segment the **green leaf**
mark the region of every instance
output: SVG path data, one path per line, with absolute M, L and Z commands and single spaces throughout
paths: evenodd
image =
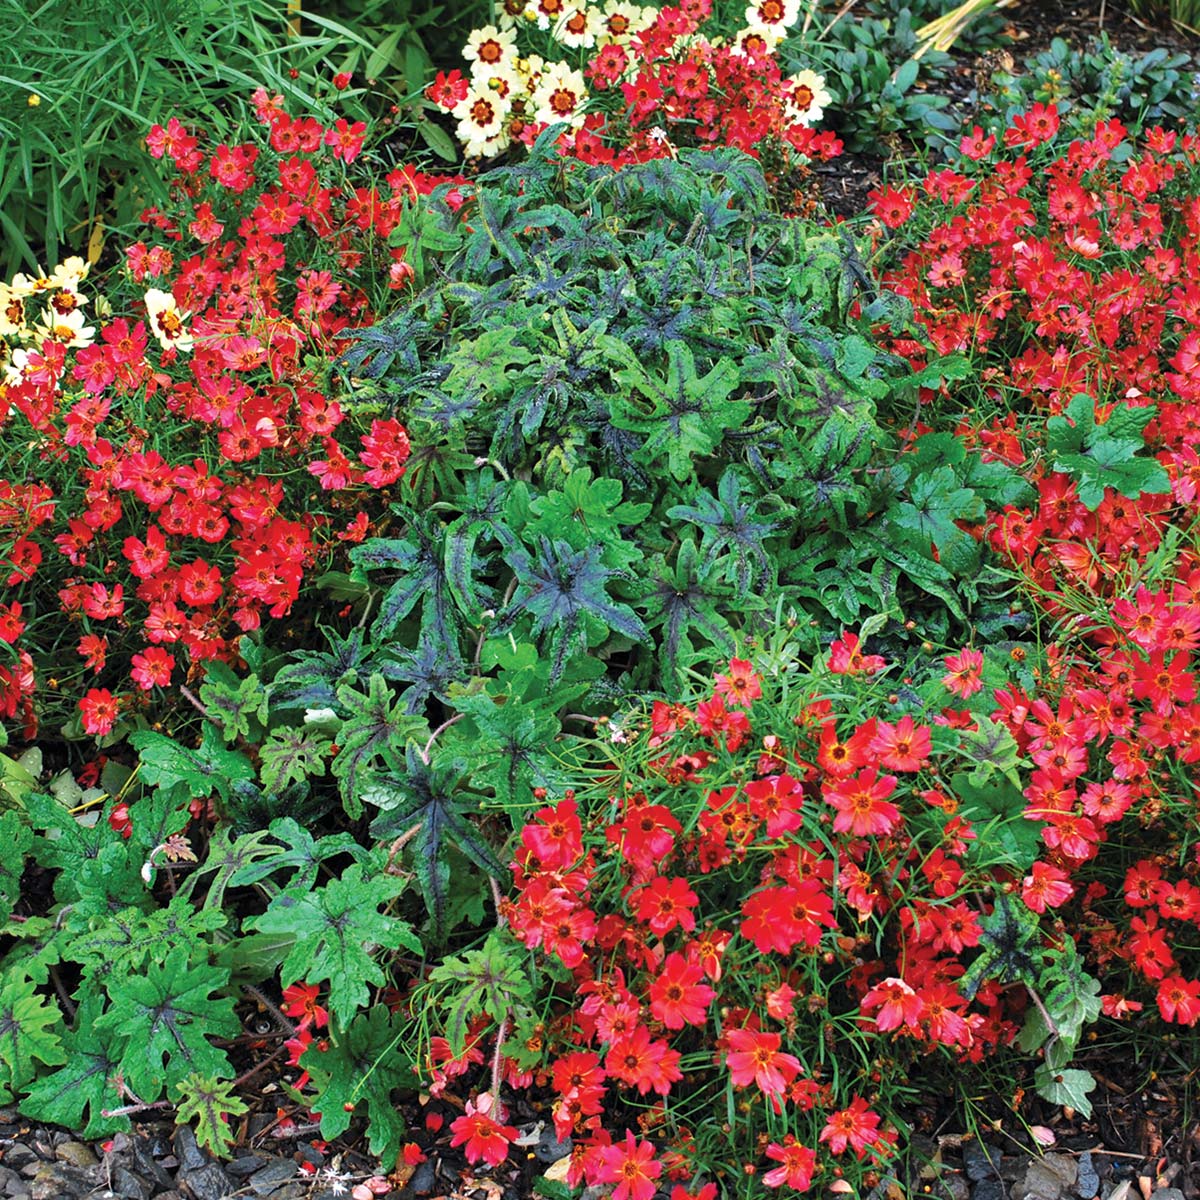
M 268 692 L 256 674 L 251 674 L 239 679 L 227 663 L 211 662 L 207 668 L 207 676 L 200 689 L 200 697 L 213 721 L 220 726 L 226 742 L 232 743 L 240 737 L 250 739 L 252 728 L 266 727 L 268 711 Z
M 379 773 L 375 778 L 371 801 L 384 809 L 371 825 L 372 835 L 383 840 L 405 835 L 410 860 L 428 910 L 430 938 L 440 945 L 448 932 L 447 921 L 451 875 L 447 852 L 448 844 L 455 844 L 478 868 L 499 879 L 505 874 L 505 867 L 468 817 L 478 805 L 478 798 L 463 793 L 468 770 L 462 760 L 439 757 L 428 764 L 415 746 L 407 748 L 403 772 Z
M 123 1040 L 120 1057 L 126 1081 L 140 1099 L 151 1102 L 195 1072 L 217 1075 L 232 1074 L 227 1054 L 212 1044 L 208 1037 L 233 1038 L 242 1030 L 231 997 L 212 995 L 228 986 L 228 972 L 202 963 L 190 966 L 182 953 L 161 964 L 152 962 L 142 975 L 112 975 L 109 985 L 112 1008 L 94 1021 L 98 1033 L 112 1033 Z
M 618 633 L 634 642 L 649 641 L 649 633 L 642 621 L 627 605 L 613 600 L 605 588 L 612 579 L 625 577 L 625 573 L 603 566 L 603 547 L 593 545 L 576 552 L 567 541 L 539 537 L 536 556 L 521 546 L 514 546 L 504 555 L 519 583 L 507 611 L 495 628 L 499 634 L 508 631 L 524 613 L 532 614 L 534 634 L 550 633 L 553 652 L 551 684 L 561 677 L 574 650 L 587 650 L 592 643 L 587 620 L 592 617 L 604 630 Z
M 1042 936 L 1037 917 L 1024 903 L 1001 891 L 995 898 L 993 911 L 980 917 L 979 922 L 981 933 L 978 955 L 958 982 L 959 990 L 968 1000 L 973 998 L 984 980 L 993 979 L 1002 983 L 1022 982 L 1031 987 L 1037 986 L 1045 953 L 1042 947 Z
M 446 986 L 439 999 L 439 1006 L 445 1010 L 446 1035 L 454 1055 L 459 1057 L 465 1050 L 469 1025 L 476 1016 L 485 1012 L 498 1023 L 506 1018 L 515 1005 L 531 1003 L 532 986 L 520 957 L 512 954 L 512 948 L 493 932 L 480 950 L 469 950 L 459 957 L 446 957 L 430 974 L 430 984 Z
M 260 748 L 260 775 L 264 789 L 276 793 L 288 784 L 325 773 L 325 758 L 332 744 L 330 739 L 305 727 L 281 727 L 272 730 L 269 738 Z
M 249 1107 L 244 1101 L 232 1094 L 233 1084 L 219 1080 L 214 1076 L 193 1072 L 174 1086 L 178 1096 L 177 1106 L 177 1122 L 181 1124 L 195 1121 L 195 1136 L 199 1145 L 218 1157 L 228 1157 L 236 1138 L 229 1124 L 229 1117 L 247 1114 Z
M 20 1091 L 37 1073 L 36 1061 L 48 1066 L 56 1066 L 68 1061 L 61 1035 L 61 1013 L 38 993 L 32 979 L 11 979 L 0 990 L 0 1103 L 12 1103 Z
M 1092 1106 L 1089 1094 L 1095 1087 L 1096 1081 L 1089 1071 L 1077 1069 L 1063 1069 L 1055 1070 L 1043 1063 L 1039 1065 L 1034 1074 L 1034 1081 L 1038 1094 L 1051 1103 L 1073 1108 L 1086 1119 L 1092 1115 Z
M 117 1084 L 120 1070 L 119 1039 L 113 1033 L 102 1034 L 93 1027 L 103 1007 L 103 998 L 95 992 L 84 995 L 77 1012 L 74 1031 L 64 1034 L 64 1066 L 38 1079 L 30 1088 L 20 1107 L 21 1113 L 34 1120 L 62 1126 L 90 1139 L 102 1137 L 131 1128 L 128 1116 L 104 1117 L 102 1112 L 119 1108 L 126 1102 Z
M 281 817 L 272 821 L 269 828 L 269 836 L 284 844 L 282 848 L 272 846 L 270 855 L 265 861 L 245 862 L 230 877 L 231 886 L 249 886 L 260 882 L 283 868 L 295 871 L 287 885 L 291 890 L 307 890 L 316 883 L 321 863 L 342 854 L 348 854 L 362 862 L 369 857 L 369 851 L 360 845 L 351 834 L 345 832 L 314 839 L 310 832 L 290 817 Z M 264 830 L 260 837 L 268 836 Z
M 21 896 L 21 878 L 24 871 L 25 860 L 34 840 L 34 833 L 15 811 L 6 811 L 0 818 L 0 921 L 7 920 Z
M 187 959 L 206 955 L 208 944 L 206 935 L 224 927 L 227 922 L 225 913 L 216 909 L 195 910 L 185 896 L 176 895 L 166 907 L 145 911 L 131 907 L 92 921 L 89 929 L 72 938 L 64 952 L 65 958 L 82 964 L 85 976 L 92 980 L 110 981 L 112 977 L 142 971 L 148 962 L 161 964 L 171 958 Z
M 178 787 L 192 798 L 206 798 L 215 792 L 224 800 L 229 800 L 233 783 L 240 780 L 249 781 L 255 777 L 254 767 L 243 753 L 224 749 L 218 728 L 210 722 L 204 722 L 200 747 L 192 749 L 171 738 L 153 731 L 145 730 L 134 733 L 129 740 L 140 753 L 141 778 L 146 783 L 164 788 Z
M 764 548 L 764 540 L 780 527 L 778 523 L 761 519 L 754 501 L 748 503 L 743 500 L 741 482 L 736 469 L 731 466 L 722 473 L 715 497 L 705 491 L 697 491 L 694 504 L 674 506 L 666 511 L 668 517 L 693 523 L 700 528 L 703 567 L 706 572 L 722 555 L 726 556 L 723 577 L 744 595 L 750 592 L 757 576 L 769 587 L 773 580 L 770 562 Z
M 723 357 L 702 377 L 698 375 L 691 346 L 683 340 L 667 342 L 668 366 L 666 378 L 650 373 L 640 364 L 621 370 L 616 377 L 627 392 L 614 403 L 613 425 L 645 434 L 645 440 L 637 455 L 638 460 L 651 465 L 665 453 L 670 474 L 681 483 L 694 473 L 693 458 L 711 456 L 729 431 L 742 425 L 749 413 L 749 407 L 744 400 L 729 400 L 730 394 L 739 386 L 740 378 L 736 363 Z M 643 404 L 636 404 L 636 396 L 643 397 Z
M 265 913 L 247 923 L 246 927 L 267 933 L 291 933 L 296 940 L 282 967 L 283 986 L 299 981 L 311 983 L 329 980 L 329 1010 L 341 1028 L 346 1028 L 357 1010 L 365 1006 L 370 998 L 369 984 L 383 985 L 387 980 L 373 956 L 374 948 L 397 949 L 403 947 L 421 956 L 421 943 L 406 922 L 378 911 L 405 888 L 402 879 L 380 872 L 366 878 L 363 863 L 354 863 L 337 879 L 312 892 L 290 888 L 275 898 Z
M 392 1093 L 412 1090 L 416 1077 L 409 1062 L 395 1049 L 406 1033 L 401 1020 L 382 1005 L 377 1005 L 356 1017 L 345 1030 L 331 1029 L 327 1049 L 322 1052 L 314 1042 L 301 1058 L 301 1066 L 310 1072 L 319 1092 L 312 1109 L 320 1116 L 322 1138 L 335 1139 L 347 1130 L 354 1114 L 368 1116 L 368 1134 L 370 1152 L 385 1160 L 393 1160 L 407 1137 L 408 1127 Z
M 1143 493 L 1162 494 L 1170 491 L 1169 479 L 1163 467 L 1153 458 L 1134 458 L 1144 447 L 1143 430 L 1156 410 L 1151 406 L 1138 408 L 1127 405 L 1116 405 L 1105 424 L 1097 424 L 1095 417 L 1095 401 L 1082 392 L 1073 397 L 1064 414 L 1053 416 L 1047 422 L 1047 447 L 1054 460 L 1054 470 L 1071 475 L 1077 482 L 1080 501 L 1094 511 L 1103 499 L 1105 488 L 1111 488 L 1128 497 L 1135 498 Z
M 953 468 L 947 465 L 928 472 L 919 472 L 909 485 L 910 500 L 897 503 L 890 509 L 889 521 L 912 536 L 913 545 L 919 550 L 925 550 L 931 542 L 941 551 L 969 536 L 954 523 L 959 520 L 974 521 L 982 519 L 985 510 L 982 502 L 971 489 L 958 486 L 958 480 Z
M 349 714 L 339 734 L 339 753 L 333 761 L 333 774 L 341 781 L 343 802 L 348 815 L 355 820 L 362 812 L 361 786 L 364 773 L 385 749 L 402 747 L 417 734 L 428 731 L 425 720 L 405 712 L 402 701 L 395 701 L 383 674 L 371 674 L 366 697 L 351 687 L 338 687 L 337 698 Z

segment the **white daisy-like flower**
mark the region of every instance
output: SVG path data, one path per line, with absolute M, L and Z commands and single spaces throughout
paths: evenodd
M 96 331 L 94 327 L 86 325 L 84 315 L 81 309 L 77 308 L 64 313 L 51 307 L 46 310 L 41 321 L 34 325 L 32 332 L 37 342 L 47 338 L 60 342 L 69 348 L 83 348 L 91 344 L 94 339 Z
M 551 35 L 559 42 L 570 49 L 589 49 L 595 46 L 598 33 L 602 30 L 601 13 L 587 4 L 576 2 L 567 9 L 554 27 Z
M 754 59 L 773 52 L 783 39 L 785 31 L 763 26 L 751 26 L 736 32 L 730 47 L 730 52 L 742 57 Z
M 808 126 L 815 125 L 823 118 L 825 108 L 833 101 L 830 93 L 826 90 L 824 78 L 815 72 L 805 69 L 790 77 L 790 86 L 785 106 L 785 116 L 790 123 Z
M 505 120 L 511 109 L 511 103 L 475 78 L 472 87 L 465 98 L 452 110 L 452 115 L 458 119 L 457 136 L 464 147 L 464 151 L 468 156 L 490 155 L 498 153 L 498 149 L 484 150 L 487 146 L 501 135 Z
M 657 10 L 647 9 L 626 0 L 608 0 L 603 10 L 599 15 L 600 43 L 615 42 L 622 45 L 628 44 L 632 38 L 652 24 Z
M 518 98 L 527 95 L 528 88 L 523 78 L 516 68 L 515 63 L 510 61 L 488 70 L 477 67 L 472 76 L 473 87 L 493 94 L 506 102 L 510 110 Z
M 546 68 L 545 60 L 537 54 L 516 60 L 514 67 L 521 82 L 523 89 L 531 95 L 536 88 Z
M 526 0 L 500 0 L 496 7 L 496 19 L 498 27 L 503 31 L 514 30 L 526 24 L 525 12 L 526 8 Z
M 554 63 L 544 71 L 532 96 L 532 102 L 535 108 L 532 120 L 549 124 L 567 122 L 573 129 L 581 126 L 585 117 L 584 106 L 588 98 L 586 83 L 581 72 L 569 69 L 566 64 Z
M 746 9 L 745 18 L 747 25 L 752 27 L 759 26 L 784 31 L 799 18 L 800 6 L 799 0 L 753 0 Z
M 563 16 L 569 7 L 568 0 L 527 0 L 525 8 L 525 20 L 534 22 L 540 30 L 550 30 Z
M 80 285 L 87 276 L 90 270 L 90 265 L 81 256 L 71 256 L 57 266 L 47 279 L 48 285 L 53 288 L 77 291 Z
M 494 26 L 488 25 L 474 31 L 470 34 L 466 45 L 463 49 L 464 58 L 472 64 L 472 74 L 478 69 L 491 70 L 516 57 L 515 41 L 517 36 L 514 30 L 501 31 Z
M 0 337 L 23 337 L 28 334 L 26 297 L 13 289 L 7 284 L 0 283 Z
M 171 292 L 153 288 L 146 292 L 144 298 L 151 331 L 164 349 L 173 348 L 182 353 L 190 352 L 194 345 L 193 336 L 184 323 L 191 314 L 180 311 Z

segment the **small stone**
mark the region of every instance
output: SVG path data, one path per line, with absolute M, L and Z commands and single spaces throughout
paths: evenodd
M 931 1195 L 939 1200 L 969 1200 L 971 1191 L 968 1181 L 960 1172 L 948 1172 L 936 1180 L 932 1185 Z
M 96 1165 L 99 1161 L 91 1148 L 77 1141 L 64 1141 L 55 1148 L 55 1157 L 60 1161 L 83 1168 Z
M 1099 1175 L 1095 1168 L 1091 1151 L 1085 1151 L 1078 1160 L 1078 1176 L 1076 1186 L 1076 1194 L 1083 1200 L 1092 1200 L 1098 1193 L 1100 1184 Z
M 112 1168 L 110 1178 L 110 1188 L 123 1200 L 150 1200 L 152 1189 L 148 1183 L 122 1166 L 117 1165 Z
M 153 1192 L 170 1191 L 173 1187 L 173 1180 L 154 1152 L 155 1143 L 147 1139 L 139 1138 L 133 1144 L 132 1150 L 133 1164 L 139 1174 L 149 1182 Z
M 264 1167 L 268 1160 L 258 1155 L 245 1155 L 233 1160 L 225 1165 L 226 1172 L 236 1178 L 247 1178 Z
M 249 1179 L 249 1185 L 256 1195 L 265 1196 L 272 1196 L 288 1183 L 295 1178 L 298 1168 L 296 1163 L 289 1159 L 279 1159 L 262 1168 Z
M 1071 1187 L 1076 1183 L 1078 1171 L 1078 1163 L 1074 1156 L 1065 1154 L 1053 1153 L 1044 1155 L 1041 1159 L 1042 1164 L 1056 1174 L 1066 1186 Z
M 26 1144 L 22 1142 L 15 1142 L 4 1153 L 4 1164 L 12 1169 L 19 1170 L 25 1164 L 37 1159 L 35 1152 Z
M 974 1182 L 995 1178 L 1000 1157 L 998 1153 L 982 1143 L 970 1142 L 963 1149 L 964 1166 L 969 1179 Z
M 186 1194 L 190 1194 L 196 1200 L 224 1200 L 235 1193 L 238 1189 L 228 1178 L 220 1167 L 211 1164 L 192 1171 L 181 1171 L 177 1181 Z
M 1024 1172 L 1013 1184 L 1009 1193 L 1012 1200 L 1059 1200 L 1065 1190 L 1074 1184 L 1076 1176 L 1076 1164 L 1074 1159 L 1064 1155 L 1048 1155 L 1029 1162 Z
M 538 1161 L 547 1164 L 551 1164 L 569 1155 L 572 1151 L 572 1142 L 569 1137 L 560 1142 L 557 1138 L 552 1127 L 547 1127 L 542 1132 L 540 1139 L 534 1147 L 533 1153 Z
M 436 1175 L 434 1163 L 429 1159 L 419 1164 L 409 1183 L 409 1191 L 418 1196 L 425 1196 L 430 1195 L 436 1185 Z
M 31 1181 L 29 1193 L 33 1200 L 75 1200 L 91 1193 L 94 1189 L 95 1181 L 82 1171 L 65 1164 L 47 1162 L 39 1165 L 39 1170 Z
M 972 1192 L 972 1200 L 1005 1200 L 1005 1194 L 1003 1183 L 995 1176 L 978 1181 L 975 1185 Z
M 207 1166 L 210 1161 L 208 1155 L 199 1148 L 193 1131 L 188 1125 L 181 1125 L 176 1128 L 173 1140 L 174 1149 L 181 1171 L 186 1172 L 197 1171 Z

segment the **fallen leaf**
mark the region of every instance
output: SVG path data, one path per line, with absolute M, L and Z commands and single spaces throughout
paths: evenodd
M 553 1182 L 566 1182 L 571 1163 L 571 1156 L 569 1155 L 557 1160 L 549 1166 L 544 1175 L 545 1178 Z
M 1054 1131 L 1047 1127 L 1042 1125 L 1035 1125 L 1030 1127 L 1030 1132 L 1033 1138 L 1039 1146 L 1047 1147 L 1055 1144 L 1056 1138 Z

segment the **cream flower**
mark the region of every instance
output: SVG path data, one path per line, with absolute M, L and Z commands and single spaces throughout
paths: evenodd
M 531 98 L 535 109 L 533 120 L 549 124 L 567 122 L 573 129 L 581 126 L 585 117 L 584 106 L 588 98 L 588 94 L 584 77 L 579 71 L 569 69 L 565 64 L 556 63 L 545 69 Z
M 525 0 L 501 0 L 497 6 L 496 17 L 499 28 L 503 31 L 511 30 L 523 25 L 526 21 L 525 14 L 526 7 Z
M 185 328 L 184 323 L 191 314 L 180 312 L 172 293 L 158 289 L 150 289 L 145 294 L 144 299 L 151 330 L 164 349 L 173 348 L 182 353 L 190 352 L 194 345 L 193 335 Z
M 799 16 L 800 8 L 799 0 L 755 0 L 746 8 L 745 19 L 748 26 L 776 29 L 782 32 L 795 23 Z
M 502 134 L 505 119 L 511 110 L 511 104 L 481 80 L 475 79 L 467 95 L 452 111 L 452 115 L 458 119 L 457 134 L 467 156 L 490 156 L 498 153 L 499 149 L 489 145 Z
M 644 8 L 627 0 L 608 0 L 599 18 L 601 43 L 614 42 L 625 45 L 637 34 L 652 25 L 658 10 Z
M 783 29 L 757 25 L 740 30 L 734 37 L 730 49 L 732 53 L 748 58 L 760 58 L 763 54 L 773 52 L 783 39 L 785 33 Z
M 0 337 L 25 337 L 28 332 L 27 323 L 26 298 L 8 285 L 0 282 Z
M 509 30 L 501 32 L 492 24 L 473 31 L 470 35 L 462 55 L 472 64 L 472 73 L 476 74 L 480 71 L 488 72 L 507 62 L 511 62 L 516 56 L 515 42 L 516 36 L 515 31 Z
M 18 349 L 12 352 L 11 359 L 4 365 L 5 381 L 9 386 L 16 386 L 22 381 L 24 372 L 29 360 L 29 351 L 22 349 Z
M 790 123 L 810 126 L 816 124 L 823 118 L 825 108 L 833 101 L 830 93 L 826 90 L 824 78 L 811 70 L 803 70 L 789 78 L 790 87 L 785 107 L 785 116 Z
M 576 49 L 586 49 L 595 46 L 598 34 L 602 31 L 602 17 L 598 10 L 591 8 L 588 4 L 576 2 L 569 7 L 553 28 L 552 35 L 557 41 L 569 48 Z
M 560 20 L 569 7 L 567 0 L 527 0 L 525 8 L 525 17 L 527 21 L 535 22 L 539 30 L 548 30 Z
M 91 344 L 96 334 L 95 328 L 85 324 L 85 318 L 82 310 L 77 308 L 63 313 L 50 306 L 46 311 L 41 321 L 34 325 L 32 332 L 37 342 L 48 338 L 72 348 L 82 348 Z
M 81 257 L 73 255 L 57 266 L 47 279 L 48 287 L 73 291 L 78 291 L 79 286 L 87 276 L 90 270 L 90 265 Z

